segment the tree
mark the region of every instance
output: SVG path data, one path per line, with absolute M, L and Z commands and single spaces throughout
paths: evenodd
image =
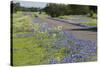
M 97 13 L 97 6 L 92 6 L 88 7 L 90 8 L 90 17 L 93 17 L 94 12 L 96 15 Z
M 62 4 L 58 4 L 51 3 L 47 4 L 47 5 L 44 9 L 46 13 L 53 17 L 57 17 L 61 15 L 62 15 L 66 14 L 64 13 L 68 11 L 65 10 L 67 9 L 66 5 Z
M 11 13 L 19 11 L 30 11 L 35 12 L 40 10 L 40 8 L 30 7 L 24 7 L 19 4 L 21 3 L 16 2 L 18 3 L 13 3 L 13 1 L 11 1 Z
M 13 1 L 11 1 L 11 12 L 18 12 L 16 11 L 20 10 L 20 3 L 13 3 Z
M 94 12 L 95 13 L 97 13 L 97 6 L 90 6 L 90 8 L 89 6 L 90 10 Z
M 73 15 L 84 15 L 89 13 L 89 6 L 85 5 L 68 5 L 68 9 L 71 11 L 69 13 Z
M 53 17 L 57 17 L 63 15 L 84 15 L 89 13 L 89 6 L 83 5 L 70 5 L 58 4 L 51 3 L 47 4 L 47 5 L 44 9 L 46 13 Z

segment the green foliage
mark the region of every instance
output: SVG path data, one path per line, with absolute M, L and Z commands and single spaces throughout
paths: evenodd
M 94 19 L 97 19 L 97 14 L 92 12 L 91 12 L 89 16 L 90 17 Z
M 84 15 L 89 13 L 89 6 L 81 5 L 70 5 L 58 4 L 50 3 L 45 7 L 44 11 L 45 9 L 46 13 L 53 17 L 56 17 L 64 15 Z
M 38 13 L 40 12 L 33 12 L 34 17 L 38 17 L 44 20 L 47 16 L 48 18 L 48 16 L 45 12 L 41 12 L 41 14 Z
M 20 8 L 20 4 L 18 3 L 13 3 L 13 1 L 11 1 L 11 10 L 12 8 L 11 13 L 15 13 L 19 10 L 20 10 L 19 6 Z
M 64 19 L 71 19 L 73 17 L 68 16 L 64 15 L 66 16 L 60 16 L 57 18 Z
M 89 26 L 97 26 L 97 19 L 89 18 L 87 18 L 91 20 L 88 22 L 83 22 L 79 24 L 81 24 Z
M 14 51 L 13 56 L 14 65 L 22 65 L 33 64 L 37 64 L 41 63 L 41 59 L 42 61 L 43 62 L 44 57 L 45 59 L 45 55 L 46 53 L 45 48 L 41 47 L 40 48 L 36 42 L 35 44 L 36 39 L 35 41 L 34 37 L 30 37 L 32 38 L 14 38 L 13 43 L 14 43 L 13 50 L 14 48 L 13 53 Z
M 14 3 L 12 0 L 11 3 L 11 10 L 12 8 L 11 13 L 16 13 L 18 11 L 24 11 L 35 12 L 40 10 L 40 8 L 28 7 L 24 7 L 19 4 L 21 3 Z
M 64 8 L 67 6 L 63 4 L 58 4 L 60 5 L 51 3 L 49 4 L 48 4 L 44 10 L 45 10 L 47 14 L 51 15 L 52 17 L 56 17 L 62 15 L 64 15 L 64 10 L 65 12 L 67 8 Z
M 97 23 L 95 22 L 83 22 L 85 23 L 81 23 L 81 24 L 89 26 L 97 26 Z
M 26 16 L 22 15 L 19 11 L 17 14 L 13 14 L 13 29 L 14 27 L 13 32 L 19 32 L 22 31 L 20 32 L 30 31 L 31 30 L 33 26 L 30 20 L 31 20 L 29 16 Z
M 97 19 L 97 14 L 95 13 L 94 12 L 92 18 Z
M 70 13 L 70 14 L 75 15 L 83 15 L 89 13 L 89 6 L 83 5 L 68 5 L 69 10 L 71 10 Z

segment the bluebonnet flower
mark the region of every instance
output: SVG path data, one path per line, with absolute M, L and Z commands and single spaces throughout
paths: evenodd
M 63 63 L 71 63 L 72 61 L 71 57 L 64 57 L 62 61 L 60 62 Z
M 78 59 L 80 58 L 83 58 L 83 56 L 79 54 L 75 54 L 70 57 Z
M 53 59 L 48 62 L 51 64 L 57 64 L 57 61 Z

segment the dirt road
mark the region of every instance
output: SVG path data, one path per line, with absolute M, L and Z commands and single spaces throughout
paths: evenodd
M 86 31 L 85 29 L 85 31 L 81 30 L 71 30 L 74 29 L 78 29 L 83 28 L 83 27 L 71 24 L 70 24 L 66 22 L 66 23 L 59 21 L 54 20 L 46 18 L 44 19 L 38 18 L 37 20 L 37 17 L 35 21 L 34 17 L 32 20 L 32 22 L 36 21 L 35 22 L 44 23 L 44 22 L 49 24 L 50 25 L 54 27 L 62 26 L 62 30 L 67 31 L 71 33 L 73 35 L 78 39 L 88 40 L 95 41 L 96 43 L 97 39 L 97 32 L 90 31 Z M 31 17 L 32 18 L 31 14 L 33 13 L 24 13 L 27 15 Z
M 74 29 L 79 29 L 83 27 L 79 26 L 78 26 L 70 24 L 66 22 L 66 23 L 54 20 L 49 19 L 45 19 L 46 22 L 54 26 L 62 26 L 64 28 L 62 29 L 68 31 L 76 37 L 76 38 L 81 39 L 95 41 L 96 43 L 97 39 L 97 32 L 90 31 L 76 30 L 71 30 Z

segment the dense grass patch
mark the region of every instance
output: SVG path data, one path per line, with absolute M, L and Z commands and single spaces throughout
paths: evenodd
M 85 23 L 80 23 L 88 26 L 97 26 L 97 23 L 87 22 L 83 22 Z
M 73 17 L 67 16 L 60 16 L 57 18 L 64 19 L 71 19 Z
M 89 26 L 97 26 L 97 22 L 96 19 L 91 19 L 91 21 L 89 22 L 85 22 L 81 23 L 81 24 Z
M 37 43 L 34 42 L 37 41 L 33 38 L 14 38 L 14 43 L 13 41 L 14 45 L 14 48 L 13 46 L 14 52 L 13 50 L 14 54 L 13 56 L 14 64 L 15 65 L 21 65 L 34 64 L 38 64 L 42 61 L 40 60 L 43 60 L 43 58 L 45 58 L 46 51 L 45 48 L 41 47 L 39 47 Z
M 17 14 L 13 14 L 13 32 L 23 32 L 31 30 L 32 28 L 31 18 L 28 16 L 24 16 L 21 12 L 21 15 L 19 12 L 17 16 Z

